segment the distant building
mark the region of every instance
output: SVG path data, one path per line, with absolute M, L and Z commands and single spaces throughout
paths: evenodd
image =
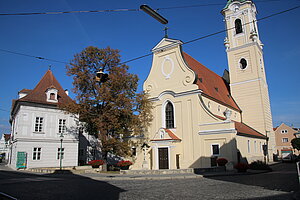
M 88 163 L 89 161 L 93 160 L 97 160 L 101 158 L 102 157 L 101 152 L 99 140 L 94 136 L 82 131 L 80 131 L 79 134 L 79 142 L 78 161 L 78 165 L 84 165 Z
M 288 153 L 293 152 L 293 149 L 291 144 L 291 140 L 295 138 L 296 136 L 295 134 L 299 132 L 299 128 L 294 128 L 282 123 L 281 125 L 275 128 L 274 129 L 275 132 L 276 146 L 277 155 L 281 158 L 283 153 Z M 299 153 L 297 152 L 296 152 L 297 154 Z
M 62 160 L 62 166 L 78 166 L 78 121 L 75 116 L 66 113 L 59 109 L 59 105 L 68 103 L 72 100 L 66 93 L 54 76 L 51 70 L 49 69 L 33 90 L 24 89 L 19 92 L 19 99 L 13 101 L 11 112 L 11 117 L 10 121 L 12 126 L 11 136 L 10 155 L 8 164 L 14 169 L 23 168 L 56 167 L 60 167 L 60 157 Z
M 10 142 L 10 134 L 2 134 L 2 136 L 0 140 L 0 155 L 1 155 L 3 160 L 7 160 L 8 158 L 8 153 Z

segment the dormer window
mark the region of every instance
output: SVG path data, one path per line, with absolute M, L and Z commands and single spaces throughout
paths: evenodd
M 58 90 L 56 88 L 52 87 L 52 88 L 47 89 L 46 94 L 47 102 L 57 103 L 58 101 Z

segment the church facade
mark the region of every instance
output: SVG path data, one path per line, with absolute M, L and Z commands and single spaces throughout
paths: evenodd
M 239 162 L 251 162 L 257 160 L 272 159 L 275 143 L 267 84 L 263 60 L 262 44 L 259 37 L 256 21 L 256 8 L 253 2 L 249 0 L 230 0 L 222 11 L 224 16 L 227 29 L 225 44 L 228 59 L 229 71 L 225 70 L 222 78 L 213 72 L 182 50 L 182 41 L 164 38 L 152 49 L 153 55 L 153 63 L 149 74 L 143 85 L 144 90 L 148 93 L 153 104 L 153 113 L 154 119 L 148 131 L 146 143 L 149 147 L 135 157 L 135 163 L 131 169 L 169 169 L 202 168 L 216 166 L 216 158 L 220 157 L 225 158 L 232 164 Z

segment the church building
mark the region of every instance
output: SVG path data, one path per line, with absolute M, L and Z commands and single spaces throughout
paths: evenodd
M 263 45 L 260 38 L 256 21 L 256 6 L 251 0 L 229 0 L 222 12 L 227 30 L 224 44 L 226 48 L 229 66 L 222 77 L 215 73 L 182 50 L 182 41 L 164 37 L 152 50 L 153 54 L 153 63 L 149 74 L 143 85 L 144 89 L 149 95 L 154 107 L 152 113 L 154 117 L 147 134 L 147 144 L 149 148 L 142 150 L 147 151 L 137 155 L 132 169 L 170 169 L 203 168 L 215 166 L 217 157 L 225 158 L 232 164 L 239 162 L 251 162 L 257 160 L 272 160 L 275 144 L 267 82 L 263 57 Z

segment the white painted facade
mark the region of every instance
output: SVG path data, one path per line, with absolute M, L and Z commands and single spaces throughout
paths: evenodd
M 2 134 L 0 141 L 0 154 L 5 157 L 2 157 L 3 160 L 7 160 L 8 158 L 9 143 L 10 141 L 5 139 L 4 135 L 6 134 Z
M 78 165 L 78 148 L 79 138 L 78 140 L 79 128 L 78 117 L 66 113 L 61 110 L 59 105 L 65 105 L 71 102 L 72 100 L 65 92 L 50 70 L 48 70 L 33 90 L 24 89 L 19 92 L 19 99 L 13 101 L 10 120 L 12 126 L 11 131 L 11 143 L 9 151 L 9 160 L 8 164 L 12 169 L 27 168 L 54 167 L 72 167 Z
M 47 106 L 40 107 L 42 106 L 33 103 L 30 105 L 21 105 L 16 113 L 14 120 L 12 122 L 12 144 L 10 149 L 11 157 L 9 164 L 12 168 L 17 169 L 17 152 L 27 152 L 27 159 L 26 168 L 51 167 L 60 167 L 60 159 L 58 159 L 58 151 L 61 146 L 59 127 L 59 120 L 62 119 L 66 120 L 66 130 L 63 134 L 62 148 L 64 148 L 64 155 L 62 161 L 62 167 L 77 166 L 78 164 L 78 133 L 76 119 L 72 116 L 63 112 L 55 107 Z M 36 117 L 43 117 L 42 130 L 41 132 L 35 132 Z M 33 156 L 34 150 L 38 151 L 39 149 L 33 149 L 36 148 L 40 148 L 40 154 L 39 158 Z

